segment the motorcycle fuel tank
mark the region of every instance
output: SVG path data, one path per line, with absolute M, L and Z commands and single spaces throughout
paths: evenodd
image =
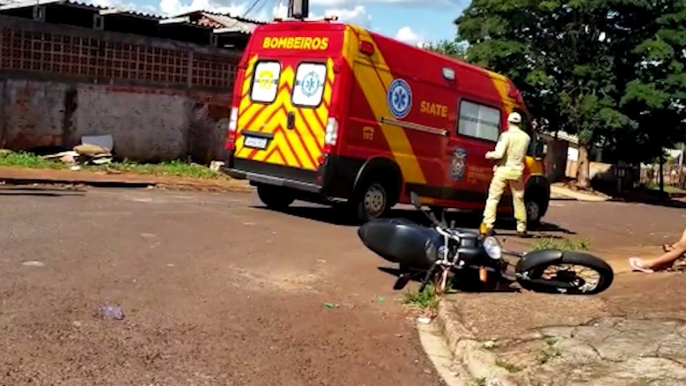
M 437 259 L 437 251 L 443 243 L 442 236 L 433 229 L 425 227 L 404 219 L 379 219 L 367 222 L 358 229 L 358 234 L 365 246 L 386 260 L 391 262 L 398 263 L 407 268 L 420 269 L 429 269 Z

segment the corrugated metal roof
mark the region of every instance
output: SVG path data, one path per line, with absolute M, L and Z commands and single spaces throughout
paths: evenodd
M 197 27 L 210 30 L 213 27 L 199 23 L 192 20 L 187 16 L 182 16 L 180 17 L 176 17 L 166 18 L 158 21 L 160 25 L 185 25 L 190 26 Z
M 267 22 L 261 21 L 255 19 L 251 19 L 239 16 L 235 16 L 227 13 L 220 13 L 211 11 L 203 10 L 197 10 L 178 15 L 175 17 L 195 15 L 200 14 L 208 16 L 221 16 L 252 24 L 267 24 Z
M 223 15 L 205 14 L 205 16 L 213 20 L 222 25 L 221 27 L 215 29 L 215 33 L 224 33 L 237 32 L 246 34 L 250 34 L 254 31 L 258 24 L 248 21 L 240 20 L 242 19 L 234 17 L 227 15 Z M 263 24 L 265 23 L 258 23 Z
M 73 7 L 90 9 L 96 11 L 108 9 L 105 7 L 88 3 L 69 0 L 26 0 L 24 1 L 19 1 L 5 4 L 0 6 L 0 11 L 4 10 L 17 9 L 23 8 L 32 7 L 36 5 L 58 5 L 71 6 Z
M 109 15 L 117 15 L 137 17 L 141 18 L 145 18 L 155 20 L 161 20 L 165 17 L 158 15 L 139 11 L 123 9 L 115 8 L 109 8 L 104 10 L 100 11 L 100 15 L 106 16 Z

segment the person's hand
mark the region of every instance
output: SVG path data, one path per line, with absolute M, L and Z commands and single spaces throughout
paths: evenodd
M 493 169 L 494 174 L 497 170 L 498 166 L 496 165 L 495 166 L 494 164 Z
M 485 158 L 488 159 L 492 159 L 494 154 L 494 152 L 490 151 L 486 153 Z

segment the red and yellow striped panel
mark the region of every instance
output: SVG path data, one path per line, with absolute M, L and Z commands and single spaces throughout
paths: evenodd
M 252 74 L 258 59 L 256 54 L 249 61 L 243 81 L 238 117 L 238 129 L 239 135 L 236 144 L 235 156 L 239 158 L 310 170 L 316 170 L 318 166 L 318 160 L 322 153 L 326 126 L 328 118 L 334 80 L 333 63 L 331 59 L 327 59 L 327 78 L 323 94 L 323 101 L 318 108 L 297 107 L 293 106 L 291 96 L 295 78 L 295 71 L 299 62 L 286 63 L 282 62 L 282 66 L 276 99 L 271 104 L 253 103 L 249 95 L 252 81 Z M 241 130 L 273 134 L 273 138 L 266 149 L 260 150 L 244 147 L 244 136 L 240 135 Z M 295 115 L 294 126 L 292 130 L 287 129 L 287 114 L 292 111 Z
M 376 122 L 379 122 L 381 129 L 396 162 L 400 168 L 404 178 L 408 183 L 426 184 L 426 179 L 418 160 L 409 141 L 404 129 L 398 126 L 382 123 L 382 118 L 390 116 L 386 100 L 386 96 L 388 88 L 395 78 L 391 72 L 384 56 L 371 35 L 365 29 L 350 25 L 346 30 L 344 49 L 344 57 L 350 67 L 354 69 L 354 75 L 375 117 Z M 373 65 L 365 65 L 355 66 L 354 62 L 357 57 L 357 49 L 361 40 L 371 43 L 374 47 L 373 61 L 377 62 Z

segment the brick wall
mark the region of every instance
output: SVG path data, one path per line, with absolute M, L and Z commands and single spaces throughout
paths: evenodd
M 70 147 L 78 143 L 81 136 L 89 134 L 113 134 L 115 143 L 115 153 L 119 156 L 141 161 L 167 160 L 190 155 L 202 162 L 225 158 L 223 147 L 233 84 L 240 53 L 168 40 L 39 23 L 28 20 L 0 17 L 0 145 L 7 148 L 28 150 L 40 147 Z

